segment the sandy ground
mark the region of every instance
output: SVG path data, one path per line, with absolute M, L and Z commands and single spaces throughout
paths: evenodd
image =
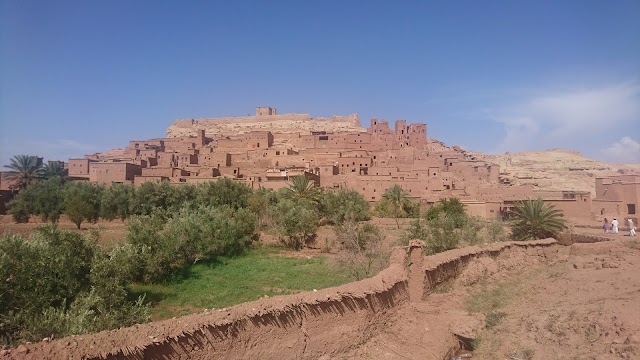
M 498 261 L 496 265 L 489 259 L 471 264 L 455 282 L 441 292 L 432 294 L 423 302 L 411 304 L 401 309 L 384 331 L 375 335 L 366 344 L 338 359 L 447 359 L 453 354 L 447 353 L 451 337 L 457 334 L 456 339 L 473 340 L 461 354 L 469 354 L 474 359 L 640 359 L 640 241 L 626 239 L 594 244 L 576 244 L 570 247 L 558 246 L 558 253 L 540 261 L 527 263 L 521 258 L 511 258 L 524 262 L 509 269 Z M 473 311 L 472 306 L 474 300 L 482 306 L 494 309 L 493 314 L 483 311 Z M 478 274 L 495 271 L 496 266 L 503 270 L 483 279 Z

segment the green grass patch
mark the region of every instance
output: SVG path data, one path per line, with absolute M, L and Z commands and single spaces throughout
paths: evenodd
M 196 312 L 206 308 L 221 308 L 249 301 L 257 300 L 265 295 L 271 296 L 288 294 L 340 285 L 351 281 L 346 270 L 331 266 L 325 256 L 308 257 L 289 257 L 282 249 L 270 247 L 253 248 L 244 256 L 232 258 L 219 257 L 214 261 L 192 265 L 185 271 L 182 279 L 163 284 L 145 285 L 134 284 L 129 289 L 133 298 L 146 293 L 146 300 L 152 303 L 152 318 L 156 320 Z

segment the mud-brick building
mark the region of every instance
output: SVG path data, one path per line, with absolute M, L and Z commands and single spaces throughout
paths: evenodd
M 109 162 L 103 163 L 97 162 L 91 164 L 89 180 L 92 182 L 101 184 L 126 183 L 133 184 L 136 176 L 142 175 L 142 166 L 129 162 Z
M 596 191 L 596 196 L 593 200 L 593 209 L 596 215 L 607 216 L 611 217 L 616 216 L 625 216 L 633 218 L 637 220 L 640 202 L 640 175 L 619 175 L 613 176 L 603 177 L 595 179 Z

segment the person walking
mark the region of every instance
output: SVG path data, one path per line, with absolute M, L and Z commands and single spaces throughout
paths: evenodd
M 609 232 L 609 223 L 607 218 L 604 218 L 604 225 L 603 223 L 604 232 L 607 233 Z
M 612 222 L 611 220 L 611 225 L 612 233 L 617 234 L 618 232 L 618 228 L 619 224 L 616 218 L 613 218 Z
M 634 223 L 632 219 L 630 218 L 628 219 L 629 231 L 629 236 L 635 236 L 636 234 L 636 228 Z

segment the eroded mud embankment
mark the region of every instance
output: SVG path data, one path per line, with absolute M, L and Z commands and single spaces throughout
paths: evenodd
M 173 319 L 87 335 L 69 337 L 53 341 L 24 345 L 5 355 L 9 358 L 22 359 L 149 359 L 153 358 L 168 359 L 188 358 L 193 359 L 317 359 L 324 355 L 331 356 L 342 353 L 365 342 L 392 318 L 399 307 L 410 301 L 419 301 L 440 283 L 454 279 L 476 257 L 498 255 L 516 248 L 525 250 L 530 255 L 544 255 L 546 249 L 557 242 L 551 239 L 526 242 L 508 242 L 454 250 L 428 257 L 417 256 L 418 247 L 410 248 L 414 255 L 407 258 L 407 250 L 395 247 L 392 254 L 390 266 L 372 278 L 329 289 L 264 299 L 221 310 L 214 310 Z

